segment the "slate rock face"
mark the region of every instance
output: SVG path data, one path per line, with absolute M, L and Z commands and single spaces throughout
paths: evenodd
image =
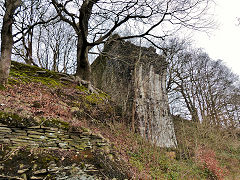
M 164 57 L 157 54 L 155 49 L 151 47 L 149 48 L 137 46 L 129 42 L 123 41 L 109 41 L 105 46 L 102 54 L 96 59 L 92 65 L 93 82 L 96 87 L 108 93 L 111 97 L 121 108 L 122 115 L 126 116 L 132 124 L 140 133 L 144 137 L 158 146 L 163 147 L 176 147 L 176 139 L 172 120 L 168 110 L 168 99 L 166 91 L 166 72 L 167 64 Z

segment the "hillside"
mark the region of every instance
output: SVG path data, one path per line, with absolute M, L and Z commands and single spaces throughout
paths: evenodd
M 86 87 L 75 82 L 71 76 L 15 62 L 12 62 L 8 87 L 1 87 L 0 94 L 0 179 L 118 179 L 240 179 L 240 137 L 239 132 L 226 130 L 203 124 L 196 124 L 175 116 L 175 126 L 178 144 L 178 148 L 159 148 L 146 142 L 141 136 L 136 133 L 131 132 L 127 122 L 119 114 L 118 109 L 107 94 L 99 90 L 98 93 L 90 93 Z

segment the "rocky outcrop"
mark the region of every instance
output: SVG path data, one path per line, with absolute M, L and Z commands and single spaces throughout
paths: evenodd
M 149 48 L 136 46 L 130 42 L 120 41 L 110 41 L 104 45 L 105 46 L 102 54 L 96 59 L 92 65 L 93 75 L 93 82 L 96 87 L 101 89 L 109 94 L 113 100 L 119 105 L 122 115 L 126 116 L 132 124 L 132 127 L 137 129 L 141 134 L 144 137 L 160 147 L 176 147 L 176 139 L 172 120 L 169 114 L 168 103 L 168 98 L 166 92 L 166 72 L 167 64 L 164 57 L 157 54 L 155 49 L 151 47 Z

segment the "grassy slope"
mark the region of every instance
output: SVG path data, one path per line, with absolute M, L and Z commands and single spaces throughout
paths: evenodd
M 16 114 L 22 117 L 31 117 L 33 122 L 49 122 L 50 126 L 63 125 L 65 123 L 53 123 L 56 122 L 67 122 L 70 127 L 77 129 L 80 127 L 90 128 L 93 132 L 98 133 L 108 139 L 113 145 L 120 159 L 124 160 L 129 176 L 138 179 L 223 179 L 240 179 L 239 165 L 240 163 L 240 152 L 239 137 L 235 133 L 217 129 L 204 125 L 198 125 L 182 120 L 179 118 L 175 118 L 175 125 L 177 133 L 179 147 L 176 149 L 165 149 L 156 147 L 148 143 L 137 134 L 132 133 L 115 111 L 113 103 L 109 103 L 109 98 L 106 94 L 102 93 L 98 95 L 89 93 L 86 88 L 65 80 L 69 76 L 14 62 L 13 61 L 9 81 L 9 86 L 0 92 L 0 108 L 1 116 L 8 114 Z M 32 123 L 28 121 L 23 123 Z

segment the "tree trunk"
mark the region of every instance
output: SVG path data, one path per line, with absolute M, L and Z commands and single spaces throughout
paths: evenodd
M 77 53 L 77 67 L 76 76 L 77 76 L 86 81 L 89 81 L 90 83 L 91 77 L 91 69 L 90 64 L 88 60 L 88 44 L 87 40 L 88 32 L 88 25 L 90 17 L 91 17 L 92 11 L 93 6 L 99 1 L 97 0 L 88 1 L 90 0 L 84 0 L 82 5 L 80 9 L 79 20 L 78 29 L 81 31 L 77 32 L 78 36 Z
M 77 65 L 76 76 L 80 77 L 82 80 L 89 81 L 91 80 L 91 69 L 90 64 L 88 60 L 88 49 L 87 45 L 83 43 L 82 36 L 80 35 L 78 35 L 77 53 Z
M 13 42 L 12 29 L 12 25 L 14 21 L 13 16 L 16 9 L 20 6 L 21 2 L 20 0 L 6 0 L 5 3 L 5 7 L 6 9 L 5 14 L 3 19 L 3 23 L 1 33 L 1 48 L 0 67 L 0 84 L 3 85 L 7 84 L 8 80 L 9 72 L 10 72 L 11 58 Z
M 92 12 L 93 6 L 100 0 L 83 0 L 81 6 L 79 10 L 79 21 L 76 25 L 74 18 L 75 18 L 71 13 L 66 13 L 71 16 L 72 21 L 64 16 L 62 13 L 62 7 L 67 12 L 67 9 L 62 4 L 57 2 L 57 0 L 52 0 L 52 2 L 57 12 L 61 19 L 71 25 L 74 29 L 76 33 L 78 38 L 77 47 L 77 63 L 76 76 L 77 76 L 81 79 L 89 82 L 90 84 L 91 76 L 91 69 L 90 64 L 88 61 L 88 48 L 89 44 L 87 40 L 88 34 L 88 28 L 89 20 L 92 14 Z
M 56 46 L 54 47 L 52 47 L 53 55 L 53 63 L 52 70 L 56 72 L 58 72 L 59 58 L 59 46 L 58 42 L 56 42 Z
M 24 60 L 26 63 L 26 64 L 30 65 L 34 64 L 32 65 L 37 65 L 33 62 L 32 53 L 32 46 L 33 34 L 33 30 L 30 30 L 27 36 L 27 39 L 26 41 L 23 33 L 23 37 L 22 42 L 24 47 L 26 51 L 26 54 L 24 54 Z M 27 40 L 27 44 L 26 43 Z
M 28 63 L 29 65 L 34 64 L 36 63 L 33 62 L 32 53 L 32 49 L 33 43 L 32 45 L 33 35 L 33 29 L 29 31 L 28 38 L 28 48 L 27 49 L 28 53 L 26 54 L 28 54 L 27 59 L 28 59 Z

